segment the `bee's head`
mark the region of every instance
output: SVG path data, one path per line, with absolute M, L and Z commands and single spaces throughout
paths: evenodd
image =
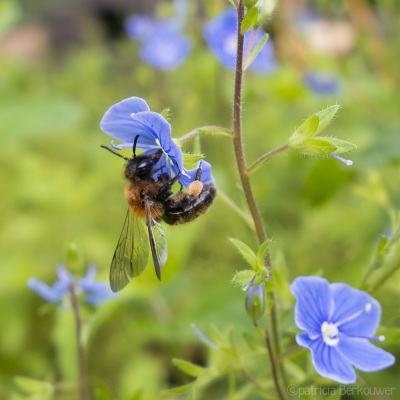
M 135 153 L 132 158 L 128 160 L 125 171 L 125 175 L 127 179 L 141 178 L 150 178 L 154 173 L 154 169 L 156 165 L 159 161 L 163 153 L 161 149 L 155 153 L 147 154 L 143 154 L 136 156 Z

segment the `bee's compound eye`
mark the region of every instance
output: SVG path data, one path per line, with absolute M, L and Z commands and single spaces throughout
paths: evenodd
M 201 181 L 197 180 L 196 180 L 191 183 L 190 184 L 188 188 L 188 194 L 193 197 L 197 198 L 199 196 L 203 189 L 203 185 Z

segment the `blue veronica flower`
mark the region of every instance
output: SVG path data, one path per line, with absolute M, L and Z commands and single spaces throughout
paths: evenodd
M 204 39 L 211 50 L 225 68 L 234 69 L 236 64 L 237 36 L 237 10 L 233 7 L 229 7 L 226 11 L 222 13 L 205 25 L 203 32 Z M 248 69 L 260 74 L 269 74 L 275 71 L 277 64 L 274 55 L 273 44 L 270 38 L 266 44 L 254 60 Z M 244 38 L 244 56 L 249 50 L 250 44 L 253 48 L 263 36 L 264 32 L 260 29 L 255 30 L 253 29 L 245 33 Z
M 181 31 L 183 25 L 184 17 L 182 13 L 183 7 L 177 8 L 176 16 L 171 18 L 159 21 L 144 16 L 134 15 L 128 18 L 125 23 L 125 28 L 129 37 L 142 43 L 139 54 L 143 61 L 157 69 L 164 70 L 170 70 L 179 66 L 187 57 L 191 49 L 191 45 L 190 41 Z
M 76 285 L 76 290 L 77 294 L 84 294 L 86 302 L 92 305 L 97 305 L 114 297 L 116 294 L 112 292 L 108 284 L 94 281 L 97 271 L 96 267 L 92 266 L 88 269 L 87 275 L 79 280 L 77 284 L 75 283 L 75 279 L 71 273 L 63 266 L 59 266 L 57 269 L 58 280 L 53 285 L 49 285 L 34 277 L 30 278 L 28 281 L 28 287 L 48 302 L 57 303 L 62 301 L 65 296 L 69 295 L 71 285 Z
M 337 78 L 336 79 L 333 75 L 323 74 L 313 71 L 308 71 L 303 78 L 305 83 L 311 90 L 317 94 L 324 95 L 332 95 L 338 93 L 340 89 L 340 84 Z
M 198 169 L 188 170 L 183 167 L 183 156 L 180 148 L 173 140 L 171 136 L 171 127 L 167 120 L 160 114 L 155 112 L 151 112 L 145 100 L 137 97 L 130 97 L 119 102 L 110 107 L 106 112 L 100 123 L 100 128 L 109 135 L 123 143 L 116 145 L 112 142 L 113 147 L 117 149 L 128 148 L 132 148 L 135 137 L 139 135 L 137 142 L 136 147 L 143 150 L 145 154 L 150 154 L 162 149 L 163 155 L 158 166 L 158 170 L 153 177 L 157 181 L 157 176 L 161 173 L 167 173 L 172 178 L 181 172 L 179 182 L 186 187 L 193 181 Z M 211 167 L 209 163 L 201 160 L 202 170 L 201 182 L 205 183 L 213 180 L 211 174 Z
M 290 288 L 297 301 L 295 308 L 295 322 L 297 326 L 306 332 L 296 335 L 296 340 L 299 345 L 310 349 L 312 353 L 312 361 L 317 372 L 322 376 L 344 384 L 354 383 L 357 378 L 353 367 L 366 372 L 378 371 L 392 365 L 395 361 L 394 356 L 380 348 L 371 344 L 368 340 L 376 340 L 381 341 L 385 338 L 373 336 L 380 322 L 381 310 L 380 304 L 368 294 L 342 283 L 329 284 L 327 280 L 313 276 L 296 278 Z

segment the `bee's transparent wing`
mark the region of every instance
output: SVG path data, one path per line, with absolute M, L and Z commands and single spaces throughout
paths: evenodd
M 149 240 L 143 220 L 139 218 L 135 218 L 128 208 L 121 234 L 116 247 L 111 264 L 110 273 L 110 284 L 112 291 L 117 292 L 124 288 L 132 278 L 141 274 L 147 265 L 149 254 Z
M 153 262 L 156 274 L 159 280 L 161 280 L 161 269 L 167 261 L 168 253 L 167 243 L 164 232 L 160 224 L 154 220 L 151 216 L 150 211 L 150 206 L 147 200 L 146 202 L 145 200 L 146 220 L 148 231 L 149 241 L 152 254 Z

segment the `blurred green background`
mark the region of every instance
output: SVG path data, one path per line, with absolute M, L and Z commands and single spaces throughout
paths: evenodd
M 14 382 L 15 375 L 53 382 L 56 386 L 55 399 L 74 399 L 74 339 L 70 311 L 49 306 L 26 286 L 31 275 L 49 283 L 56 281 L 56 266 L 66 262 L 66 244 L 73 239 L 82 254 L 82 263 L 70 267 L 80 277 L 91 263 L 99 268 L 99 279 L 107 281 L 109 265 L 126 211 L 122 162 L 100 148 L 100 144 L 109 144 L 110 138 L 99 129 L 99 121 L 109 106 L 129 96 L 143 97 L 154 112 L 170 107 L 173 136 L 178 137 L 201 125 L 231 126 L 232 71 L 224 70 L 207 48 L 200 34 L 205 21 L 224 9 L 228 1 L 189 1 L 189 15 L 185 30 L 192 40 L 192 53 L 180 67 L 170 72 L 157 71 L 138 59 L 138 45 L 127 38 L 122 29 L 123 18 L 132 13 L 161 14 L 170 12 L 169 2 L 102 1 L 66 2 L 1 0 L 0 5 L 0 157 L 1 205 L 0 354 L 0 398 L 29 399 Z M 310 159 L 289 151 L 273 159 L 252 175 L 255 194 L 273 244 L 271 249 L 276 268 L 289 284 L 298 275 L 320 274 L 331 280 L 359 286 L 368 268 L 380 235 L 390 229 L 389 216 L 381 199 L 387 197 L 395 208 L 400 206 L 400 134 L 399 107 L 400 7 L 397 1 L 325 1 L 315 2 L 281 1 L 269 25 L 280 67 L 272 76 L 258 76 L 249 72 L 245 80 L 243 125 L 248 163 L 283 143 L 307 115 L 337 102 L 343 106 L 327 134 L 357 143 L 359 150 L 350 156 L 355 164 L 350 168 L 330 158 Z M 234 272 L 246 266 L 226 238 L 235 237 L 256 248 L 255 237 L 240 217 L 219 198 L 207 214 L 189 225 L 166 229 L 170 253 L 160 284 L 151 268 L 127 287 L 116 300 L 84 312 L 91 324 L 86 332 L 89 379 L 98 388 L 99 398 L 161 399 L 160 391 L 192 380 L 174 367 L 170 358 L 179 357 L 205 366 L 209 354 L 190 328 L 192 322 L 207 334 L 212 323 L 225 333 L 233 325 L 240 349 L 242 332 L 252 332 L 251 322 L 245 314 L 243 292 L 228 283 Z M 212 166 L 217 186 L 239 205 L 244 204 L 229 138 L 202 136 L 201 149 Z M 382 326 L 399 328 L 400 276 L 396 274 L 375 295 L 383 307 Z M 333 74 L 341 85 L 336 95 L 319 95 L 304 84 L 302 76 L 309 69 Z M 369 385 L 396 387 L 399 397 L 398 366 L 375 374 L 360 374 Z M 325 25 L 298 28 L 299 10 L 307 5 L 315 8 Z M 295 329 L 291 317 L 293 298 L 284 290 L 279 303 L 284 328 Z M 225 399 L 227 380 L 218 381 L 208 390 L 208 399 Z M 399 356 L 399 346 L 388 341 L 384 347 Z M 316 44 L 314 38 L 325 39 L 331 46 Z M 187 142 L 183 148 L 191 152 L 193 143 Z M 285 345 L 294 344 L 292 335 Z

